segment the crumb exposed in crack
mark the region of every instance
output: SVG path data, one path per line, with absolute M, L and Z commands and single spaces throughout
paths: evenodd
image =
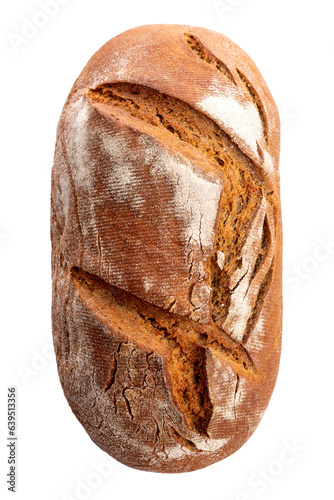
M 82 299 L 90 307 L 95 311 L 113 328 L 119 328 L 132 338 L 154 352 L 159 353 L 167 360 L 168 371 L 175 400 L 183 413 L 190 429 L 205 436 L 212 413 L 212 404 L 209 397 L 205 365 L 205 351 L 208 346 L 220 357 L 234 366 L 235 371 L 249 377 L 256 377 L 251 359 L 241 344 L 234 341 L 216 325 L 204 325 L 159 308 L 109 284 L 97 277 L 77 268 L 72 268 L 71 277 Z
M 195 53 L 199 57 L 204 61 L 213 66 L 222 73 L 235 84 L 235 80 L 231 72 L 224 63 L 211 53 L 199 40 L 196 36 L 190 33 L 184 33 L 184 40 Z
M 186 103 L 174 97 L 160 92 L 152 88 L 143 85 L 124 82 L 103 84 L 94 89 L 88 89 L 86 96 L 93 102 L 107 104 L 111 106 L 110 110 L 120 108 L 127 112 L 132 116 L 141 120 L 152 126 L 169 133 L 173 137 L 193 147 L 220 170 L 228 163 L 232 169 L 247 170 L 250 177 L 256 184 L 262 187 L 263 183 L 261 176 L 257 174 L 257 170 L 252 161 L 244 154 L 223 129 L 205 114 Z
M 250 227 L 262 198 L 262 189 L 252 183 L 250 179 L 246 179 L 244 174 L 238 171 L 233 175 L 229 175 L 230 181 L 226 186 L 224 194 L 224 201 L 219 218 L 216 239 L 216 251 L 212 256 L 208 268 L 211 278 L 212 298 L 211 296 L 212 312 L 212 317 L 214 322 L 222 323 L 227 316 L 230 304 L 230 296 L 233 290 L 230 287 L 230 278 L 235 271 L 241 267 L 241 257 L 242 249 Z M 221 252 L 224 256 L 224 263 L 220 267 L 217 257 Z

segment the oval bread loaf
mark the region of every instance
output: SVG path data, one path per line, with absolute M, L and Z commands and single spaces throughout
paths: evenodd
M 178 25 L 150 25 L 129 30 L 106 43 L 90 60 L 71 89 L 59 122 L 52 178 L 52 211 L 53 333 L 60 381 L 72 410 L 94 442 L 117 460 L 136 469 L 161 472 L 183 472 L 205 467 L 235 452 L 254 432 L 268 404 L 277 377 L 281 342 L 281 222 L 279 180 L 279 115 L 265 82 L 253 62 L 241 49 L 221 34 L 205 29 Z

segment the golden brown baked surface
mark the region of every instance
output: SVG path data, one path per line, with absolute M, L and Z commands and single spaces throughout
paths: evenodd
M 59 122 L 52 178 L 51 225 L 53 285 L 53 333 L 60 380 L 70 407 L 95 443 L 122 463 L 139 469 L 164 472 L 185 472 L 207 466 L 235 452 L 254 432 L 267 406 L 276 380 L 280 356 L 282 295 L 281 287 L 282 255 L 279 179 L 279 119 L 276 106 L 260 73 L 249 57 L 225 36 L 202 28 L 174 25 L 151 25 L 132 29 L 110 40 L 91 58 L 71 90 Z

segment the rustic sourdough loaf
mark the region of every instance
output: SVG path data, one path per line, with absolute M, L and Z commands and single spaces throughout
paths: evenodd
M 281 224 L 278 165 L 279 157 L 279 119 L 276 106 L 258 69 L 242 50 L 221 34 L 197 27 L 173 25 L 152 25 L 132 29 L 110 40 L 91 58 L 72 88 L 59 121 L 52 179 L 52 213 L 53 333 L 60 380 L 69 405 L 94 442 L 120 462 L 139 469 L 162 472 L 183 472 L 205 467 L 235 452 L 254 432 L 268 404 L 277 377 L 281 340 Z

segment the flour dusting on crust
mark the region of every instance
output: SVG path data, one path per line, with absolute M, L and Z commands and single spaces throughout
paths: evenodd
M 91 109 L 81 90 L 76 96 L 75 96 L 75 100 L 70 105 L 66 113 L 67 130 L 66 141 L 68 154 L 72 157 L 71 165 L 73 165 L 72 171 L 75 176 L 77 183 L 84 186 L 89 187 L 91 183 L 91 165 L 89 151 L 87 148 L 90 134 L 88 125 Z
M 263 129 L 261 119 L 257 109 L 252 103 L 248 102 L 241 103 L 239 94 L 231 88 L 228 89 L 228 93 L 222 88 L 221 83 L 218 85 L 212 85 L 208 92 L 208 95 L 198 103 L 198 108 L 211 117 L 228 133 L 233 140 L 237 143 L 241 140 L 252 152 L 258 159 L 258 150 L 257 143 L 263 142 Z
M 141 139 L 145 147 L 145 154 L 146 158 L 154 157 L 154 163 L 151 170 L 158 176 L 164 176 L 167 182 L 174 187 L 175 196 L 174 200 L 175 214 L 180 215 L 184 220 L 184 225 L 186 229 L 186 240 L 191 240 L 193 244 L 200 245 L 206 249 L 212 249 L 214 243 L 215 235 L 214 229 L 217 216 L 219 202 L 221 194 L 222 185 L 219 179 L 207 180 L 199 170 L 195 171 L 192 163 L 184 158 L 167 151 L 165 148 L 160 147 L 147 136 L 142 135 Z

